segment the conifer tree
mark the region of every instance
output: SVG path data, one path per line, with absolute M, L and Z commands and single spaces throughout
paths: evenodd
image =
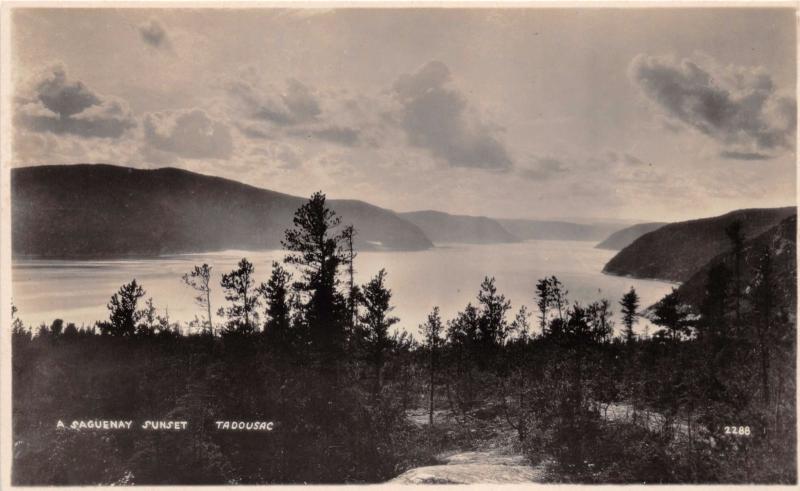
M 290 332 L 292 315 L 290 302 L 291 293 L 290 288 L 291 274 L 287 271 L 277 262 L 273 262 L 271 275 L 267 283 L 261 283 L 258 291 L 264 298 L 266 306 L 266 318 L 264 333 L 269 345 L 284 351 L 293 343 Z
M 424 346 L 427 350 L 429 354 L 428 366 L 429 372 L 429 427 L 433 427 L 435 387 L 435 376 L 439 352 L 442 342 L 442 321 L 440 315 L 439 307 L 437 305 L 428 316 L 426 322 L 419 327 L 422 333 Z
M 285 259 L 286 263 L 296 266 L 300 272 L 300 277 L 293 286 L 304 295 L 303 314 L 304 322 L 309 331 L 312 350 L 322 357 L 318 360 L 324 365 L 332 366 L 342 357 L 346 336 L 345 328 L 347 311 L 344 298 L 338 290 L 339 282 L 339 267 L 347 261 L 341 250 L 342 235 L 334 232 L 340 221 L 336 213 L 327 206 L 325 194 L 317 192 L 296 211 L 293 220 L 293 228 L 286 230 L 283 245 L 290 252 Z
M 151 335 L 155 332 L 157 323 L 156 307 L 151 296 L 145 303 L 145 308 L 142 309 L 140 318 L 141 322 L 137 327 L 137 334 L 147 336 Z
M 137 323 L 142 318 L 142 313 L 137 309 L 138 302 L 146 293 L 134 278 L 130 283 L 121 286 L 117 293 L 114 294 L 107 305 L 109 312 L 109 322 L 101 324 L 101 330 L 105 333 L 117 336 L 132 336 L 135 332 Z
M 392 294 L 385 284 L 386 271 L 382 269 L 362 288 L 363 294 L 362 303 L 364 307 L 364 313 L 358 317 L 363 327 L 364 340 L 367 348 L 368 356 L 375 369 L 376 392 L 379 392 L 383 384 L 383 370 L 386 353 L 390 346 L 389 329 L 400 320 L 389 315 L 394 308 L 390 303 Z
M 671 292 L 665 296 L 655 304 L 653 311 L 653 320 L 656 324 L 665 328 L 667 336 L 674 341 L 679 339 L 684 335 L 690 334 L 690 323 L 688 319 L 688 311 L 681 303 L 676 290 L 673 288 Z
M 260 302 L 254 287 L 254 265 L 245 258 L 241 258 L 237 268 L 222 276 L 221 285 L 225 292 L 225 299 L 233 304 L 229 308 L 220 308 L 219 315 L 224 315 L 228 320 L 226 327 L 227 333 L 249 334 L 255 331 L 257 315 L 256 309 Z
M 494 278 L 485 277 L 481 284 L 478 296 L 478 301 L 480 309 L 480 314 L 478 339 L 484 354 L 489 354 L 503 345 L 508 333 L 508 324 L 506 318 L 506 314 L 511 307 L 510 303 L 503 294 L 498 294 Z
M 622 317 L 625 328 L 624 334 L 627 344 L 631 345 L 634 339 L 633 327 L 637 320 L 639 304 L 639 297 L 634 288 L 632 286 L 627 294 L 624 294 L 620 302 Z
M 344 257 L 347 265 L 348 285 L 347 306 L 349 314 L 350 330 L 354 331 L 357 320 L 357 308 L 360 298 L 360 291 L 355 284 L 355 274 L 354 263 L 357 253 L 354 248 L 354 240 L 357 232 L 353 225 L 347 225 L 342 232 L 342 237 L 344 244 Z
M 539 312 L 539 319 L 540 333 L 544 336 L 548 322 L 548 315 L 551 304 L 550 283 L 549 278 L 544 278 L 537 281 L 536 288 L 536 301 Z
M 516 333 L 517 338 L 524 344 L 527 344 L 531 338 L 530 327 L 530 320 L 531 315 L 525 305 L 522 305 L 518 311 L 509 327 L 509 332 Z
M 597 341 L 607 342 L 613 331 L 612 310 L 611 312 L 610 303 L 606 298 L 589 305 L 586 310 L 587 315 L 592 332 Z
M 210 292 L 211 274 L 212 269 L 206 262 L 200 266 L 194 266 L 191 272 L 187 273 L 182 276 L 183 283 L 195 290 L 196 294 L 195 299 L 196 304 L 202 308 L 205 312 L 207 317 L 206 322 L 208 333 L 214 335 Z

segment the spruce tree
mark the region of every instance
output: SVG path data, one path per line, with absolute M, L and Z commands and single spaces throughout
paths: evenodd
M 620 302 L 623 323 L 625 327 L 624 333 L 627 345 L 631 345 L 634 339 L 633 327 L 637 320 L 638 315 L 637 311 L 639 307 L 639 297 L 634 288 L 632 286 L 627 294 L 624 294 Z
M 284 352 L 294 343 L 291 337 L 291 319 L 292 315 L 290 301 L 291 292 L 290 290 L 291 274 L 287 271 L 277 262 L 273 262 L 271 276 L 267 282 L 260 285 L 258 291 L 264 298 L 266 306 L 266 320 L 264 328 L 264 333 L 269 346 Z
M 383 269 L 362 288 L 363 294 L 362 304 L 364 308 L 364 313 L 358 317 L 363 329 L 364 340 L 369 359 L 375 370 L 375 384 L 376 392 L 379 392 L 383 384 L 383 369 L 386 355 L 391 343 L 389 335 L 389 329 L 400 320 L 389 315 L 394 308 L 390 303 L 392 294 L 385 284 L 386 271 Z
M 101 329 L 105 333 L 117 336 L 132 336 L 135 332 L 137 323 L 142 318 L 142 313 L 137 308 L 138 302 L 146 293 L 134 278 L 130 283 L 121 286 L 117 293 L 112 296 L 107 307 L 110 313 L 109 318 L 109 323 L 105 323 L 101 324 Z
M 285 259 L 285 263 L 297 266 L 301 277 L 294 283 L 294 287 L 304 296 L 302 310 L 304 323 L 309 331 L 312 351 L 318 355 L 320 364 L 330 366 L 336 364 L 341 359 L 346 339 L 346 320 L 347 312 L 345 299 L 339 291 L 339 267 L 347 262 L 341 249 L 343 237 L 334 231 L 341 221 L 336 213 L 327 206 L 325 194 L 317 192 L 295 212 L 292 229 L 286 230 L 283 245 L 289 252 Z
M 440 315 L 439 307 L 437 305 L 428 316 L 426 322 L 419 327 L 423 337 L 424 348 L 428 351 L 429 391 L 429 427 L 433 427 L 435 387 L 435 376 L 437 364 L 437 360 L 442 342 L 442 321 Z
M 225 299 L 233 304 L 229 307 L 220 309 L 219 313 L 228 319 L 226 329 L 226 333 L 249 334 L 256 330 L 256 321 L 258 316 L 256 309 L 260 302 L 254 287 L 254 265 L 245 258 L 241 258 L 237 268 L 222 276 L 221 285 L 224 290 Z

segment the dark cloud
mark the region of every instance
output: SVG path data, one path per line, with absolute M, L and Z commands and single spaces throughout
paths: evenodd
M 545 180 L 550 179 L 569 170 L 567 166 L 560 160 L 552 158 L 536 158 L 529 167 L 520 168 L 519 173 L 526 178 L 536 180 Z
M 72 81 L 68 79 L 65 68 L 61 66 L 55 66 L 49 70 L 28 89 L 22 88 L 21 93 L 28 93 L 17 98 L 15 119 L 19 125 L 35 132 L 48 132 L 58 134 L 73 134 L 83 137 L 118 138 L 127 130 L 136 126 L 136 122 L 126 102 L 118 98 L 102 96 L 94 92 L 80 81 Z
M 723 158 L 733 160 L 745 160 L 749 161 L 760 160 L 768 160 L 774 157 L 766 154 L 754 152 L 746 152 L 726 151 L 722 151 L 719 155 Z
M 630 76 L 648 98 L 657 104 L 669 117 L 710 137 L 733 152 L 761 150 L 793 149 L 796 123 L 796 104 L 793 98 L 779 95 L 770 76 L 762 70 L 731 66 L 721 67 L 709 59 L 702 65 L 688 59 L 677 61 L 670 59 L 639 55 L 630 64 Z
M 233 154 L 233 144 L 230 129 L 226 123 L 211 119 L 203 110 L 197 109 L 183 111 L 155 113 L 148 114 L 144 121 L 144 134 L 146 143 L 154 149 L 190 159 L 204 159 L 208 158 L 227 159 Z
M 153 19 L 148 22 L 143 24 L 137 28 L 143 42 L 152 47 L 158 49 L 171 49 L 171 43 L 167 33 L 163 26 L 159 21 Z
M 283 92 L 277 95 L 268 90 L 262 90 L 246 80 L 230 80 L 226 82 L 225 88 L 241 105 L 250 119 L 261 120 L 280 126 L 291 126 L 315 121 L 322 112 L 319 100 L 310 88 L 295 79 L 289 79 Z
M 505 147 L 497 137 L 495 130 L 485 123 L 472 111 L 465 97 L 450 85 L 450 72 L 446 65 L 437 61 L 431 61 L 414 73 L 401 75 L 394 84 L 394 92 L 402 107 L 400 122 L 409 143 L 414 146 L 427 149 L 432 155 L 445 161 L 452 166 L 504 170 L 510 169 L 512 162 Z

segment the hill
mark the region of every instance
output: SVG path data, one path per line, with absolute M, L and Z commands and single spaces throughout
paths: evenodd
M 644 223 L 631 226 L 613 233 L 600 243 L 595 246 L 599 249 L 620 250 L 626 247 L 643 235 L 657 229 L 667 224 L 664 222 L 654 222 L 652 223 Z
M 12 207 L 12 249 L 14 255 L 60 258 L 140 256 L 233 249 L 280 249 L 285 228 L 291 227 L 293 213 L 306 199 L 251 186 L 234 181 L 172 168 L 144 170 L 101 164 L 79 164 L 16 168 L 11 171 Z M 330 200 L 331 207 L 341 215 L 343 223 L 353 223 L 358 231 L 357 244 L 360 249 L 419 250 L 432 247 L 432 243 L 419 228 L 390 211 L 360 201 L 348 200 Z
M 760 258 L 766 251 L 772 256 L 775 291 L 775 305 L 785 308 L 792 316 L 796 311 L 797 283 L 796 236 L 797 216 L 793 214 L 765 232 L 745 242 L 741 267 L 741 279 L 742 291 L 746 292 L 754 282 Z M 704 296 L 709 271 L 713 266 L 721 263 L 726 264 L 732 271 L 734 266 L 733 252 L 728 251 L 717 256 L 696 272 L 678 288 L 678 295 L 685 302 L 698 308 Z
M 479 244 L 519 242 L 519 239 L 510 233 L 499 223 L 495 220 L 487 217 L 456 215 L 430 210 L 400 213 L 401 217 L 416 225 L 435 243 L 445 243 L 450 242 Z
M 523 240 L 564 240 L 587 241 L 600 241 L 624 226 L 611 224 L 583 224 L 560 221 L 550 221 L 523 219 L 496 219 L 510 233 Z
M 794 207 L 783 208 L 738 210 L 716 217 L 669 224 L 640 237 L 613 257 L 604 268 L 604 273 L 625 276 L 681 282 L 685 281 L 715 257 L 731 248 L 725 232 L 726 227 L 737 220 L 741 222 L 743 234 L 746 240 L 762 234 L 796 212 Z

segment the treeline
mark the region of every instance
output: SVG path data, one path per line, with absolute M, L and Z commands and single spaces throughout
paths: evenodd
M 433 463 L 435 454 L 458 443 L 478 445 L 469 433 L 486 426 L 509 428 L 533 463 L 548 458 L 550 480 L 572 482 L 795 482 L 795 320 L 779 302 L 768 250 L 752 284 L 745 284 L 735 265 L 719 265 L 710 272 L 704 300 L 696 308 L 682 303 L 674 292 L 644 313 L 633 288 L 616 303 L 601 299 L 588 305 L 569 301 L 569 292 L 555 276 L 539 280 L 532 295 L 538 309 L 534 314 L 522 306 L 516 313 L 489 276 L 481 283 L 476 300 L 448 321 L 434 307 L 416 340 L 391 328 L 397 323 L 384 269 L 364 285 L 355 285 L 354 227 L 343 227 L 319 192 L 298 210 L 282 241 L 287 253 L 284 263 L 272 263 L 269 281 L 255 285 L 253 264 L 244 259 L 220 281 L 225 301 L 216 309 L 224 324 L 213 323 L 210 266 L 194 266 L 182 279 L 197 295 L 199 333 L 182 334 L 178 325 L 159 313 L 136 279 L 121 287 L 108 302 L 109 318 L 86 330 L 57 320 L 33 333 L 15 318 L 13 340 L 14 482 L 18 484 L 95 484 L 340 483 L 381 482 L 415 466 Z M 57 420 L 90 419 L 185 419 L 192 422 L 184 433 L 79 432 L 55 429 Z M 214 432 L 213 420 L 275 420 L 275 431 L 267 434 Z M 644 314 L 663 329 L 650 338 L 637 338 L 633 327 Z M 420 427 L 407 419 L 407 412 L 425 407 L 429 423 Z M 614 336 L 613 308 L 620 308 L 623 335 Z M 438 417 L 442 411 L 458 421 L 454 428 Z M 734 252 L 738 236 L 733 228 L 730 234 Z

